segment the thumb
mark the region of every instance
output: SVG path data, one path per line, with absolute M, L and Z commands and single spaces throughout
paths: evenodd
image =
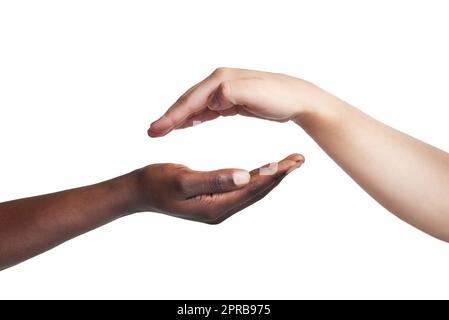
M 222 169 L 220 170 L 205 172 L 193 171 L 186 176 L 184 180 L 184 187 L 187 197 L 191 197 L 204 194 L 210 194 L 221 193 L 241 188 L 248 184 L 250 180 L 250 175 L 248 171 L 239 169 Z

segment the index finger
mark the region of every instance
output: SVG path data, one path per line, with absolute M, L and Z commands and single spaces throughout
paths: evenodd
M 279 162 L 270 164 L 250 172 L 251 178 L 250 183 L 240 189 L 228 192 L 222 194 L 220 200 L 217 204 L 221 209 L 222 215 L 214 220 L 215 223 L 221 222 L 231 216 L 235 213 L 247 207 L 261 199 L 275 187 L 279 184 L 282 179 L 291 171 L 301 166 L 304 161 L 304 157 L 299 154 L 292 154 Z
M 188 90 L 167 110 L 163 116 L 156 121 L 152 123 L 148 131 L 149 136 L 156 137 L 164 136 L 172 130 L 183 123 L 189 117 L 206 109 L 207 107 L 207 100 L 209 96 L 219 84 L 221 81 L 215 72 Z
M 244 75 L 250 72 L 249 70 L 228 68 L 218 68 L 210 75 L 202 81 L 197 84 L 184 93 L 165 113 L 160 119 L 152 123 L 148 131 L 149 136 L 154 137 L 160 137 L 165 135 L 174 129 L 180 126 L 190 117 L 200 113 L 206 109 L 207 109 L 207 102 L 209 97 L 223 81 L 230 80 L 237 75 Z

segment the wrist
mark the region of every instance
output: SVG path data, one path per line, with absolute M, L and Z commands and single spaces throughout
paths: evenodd
M 144 211 L 142 199 L 143 199 L 143 194 L 139 177 L 139 169 L 129 173 L 104 182 L 102 184 L 104 191 L 108 194 L 109 200 L 112 205 L 112 213 L 116 218 L 138 212 Z
M 154 192 L 154 187 L 158 185 L 158 180 L 155 174 L 154 165 L 148 165 L 148 166 L 141 168 L 131 172 L 127 175 L 129 182 L 129 202 L 133 212 L 157 212 L 154 206 L 155 196 L 157 197 L 157 192 Z
M 306 82 L 308 87 L 303 87 L 299 93 L 302 99 L 302 106 L 291 120 L 307 131 L 309 129 L 313 129 L 320 126 L 332 124 L 338 121 L 341 106 L 345 103 L 343 101 L 322 89 L 310 83 Z

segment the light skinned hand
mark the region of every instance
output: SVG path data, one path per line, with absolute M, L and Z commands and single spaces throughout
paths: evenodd
M 161 118 L 152 124 L 148 132 L 151 137 L 160 137 L 174 129 L 191 126 L 194 121 L 207 121 L 218 117 L 238 114 L 278 121 L 292 120 L 297 124 L 344 170 L 366 191 L 389 211 L 416 227 L 442 240 L 449 241 L 449 201 L 447 195 L 449 188 L 449 153 L 414 138 L 376 120 L 355 107 L 307 81 L 280 74 L 237 69 L 220 68 L 185 93 Z
M 299 115 L 304 114 L 313 106 L 318 88 L 306 81 L 282 74 L 231 68 L 218 68 L 209 76 L 185 92 L 167 111 L 160 119 L 151 124 L 148 133 L 151 137 L 162 137 L 174 129 L 189 127 L 197 123 L 215 119 L 220 116 L 242 115 L 282 122 L 296 119 Z

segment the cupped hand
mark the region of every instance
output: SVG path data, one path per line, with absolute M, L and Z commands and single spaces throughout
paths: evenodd
M 139 170 L 138 175 L 139 194 L 138 199 L 138 206 L 140 211 L 152 211 L 166 214 L 181 218 L 213 224 L 219 223 L 239 211 L 261 199 L 280 183 L 283 178 L 289 173 L 300 166 L 304 161 L 304 156 L 297 154 L 292 154 L 280 162 L 270 164 L 250 172 L 239 169 L 224 169 L 215 171 L 203 172 L 191 170 L 185 166 L 177 164 L 154 164 Z
M 148 133 L 151 137 L 159 137 L 165 135 L 174 129 L 189 127 L 196 124 L 214 119 L 220 116 L 244 115 L 282 122 L 294 119 L 313 105 L 316 92 L 318 88 L 306 81 L 281 74 L 240 69 L 224 68 L 219 68 L 208 77 L 191 88 L 180 97 L 174 105 L 170 107 L 160 119 L 151 124 Z

